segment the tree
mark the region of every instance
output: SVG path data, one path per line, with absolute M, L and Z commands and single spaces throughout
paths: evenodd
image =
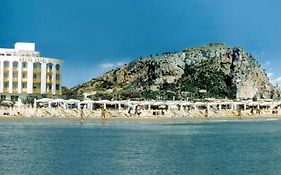
M 81 93 L 77 93 L 79 92 L 73 91 L 74 90 L 68 88 L 64 86 L 62 86 L 62 93 L 61 98 L 69 100 L 67 99 L 74 99 L 83 100 L 83 94 Z
M 37 96 L 33 95 L 29 95 L 24 99 L 21 101 L 25 104 L 29 104 L 33 106 L 35 98 L 39 98 Z

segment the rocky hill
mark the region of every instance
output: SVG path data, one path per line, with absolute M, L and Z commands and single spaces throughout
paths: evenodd
M 270 82 L 265 72 L 251 54 L 238 47 L 231 48 L 224 44 L 218 43 L 212 43 L 208 45 L 194 48 L 185 49 L 180 52 L 170 52 L 164 53 L 160 56 L 152 56 L 138 59 L 116 69 L 108 72 L 99 77 L 73 88 L 77 93 L 82 93 L 90 95 L 92 99 L 109 99 L 144 98 L 155 99 L 159 98 L 169 100 L 173 98 L 179 99 L 187 97 L 195 99 L 198 98 L 227 98 L 231 99 L 274 98 L 280 98 L 280 91 L 278 87 L 273 86 Z

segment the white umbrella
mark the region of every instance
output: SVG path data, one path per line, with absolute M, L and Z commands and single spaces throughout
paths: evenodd
M 71 99 L 67 100 L 68 105 L 69 104 L 73 104 L 78 103 L 81 101 L 79 100 L 74 99 Z
M 66 100 L 62 99 L 55 99 L 51 102 L 53 103 L 57 103 L 66 102 Z
M 11 101 L 5 100 L 6 101 L 2 101 L 1 104 L 4 105 L 11 106 L 15 104 Z

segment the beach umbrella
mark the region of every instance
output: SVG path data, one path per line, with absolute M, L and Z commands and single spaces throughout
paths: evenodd
M 66 100 L 62 99 L 55 99 L 51 102 L 54 103 L 62 103 L 66 102 Z
M 11 101 L 5 100 L 1 102 L 1 105 L 8 106 L 13 106 L 15 104 Z
M 166 105 L 160 105 L 159 108 L 162 109 L 166 108 Z
M 80 104 L 85 104 L 94 103 L 98 103 L 96 101 L 90 100 L 83 100 L 85 101 L 81 101 Z
M 53 99 L 49 98 L 44 98 L 36 100 L 36 102 L 47 103 L 53 101 Z
M 72 99 L 67 100 L 67 103 L 70 104 L 75 104 L 80 102 L 80 100 Z

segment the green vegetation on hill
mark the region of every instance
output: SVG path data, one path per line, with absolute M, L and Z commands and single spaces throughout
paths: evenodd
M 234 87 L 232 87 L 231 78 L 229 75 L 225 75 L 221 68 L 217 68 L 212 66 L 212 60 L 208 61 L 203 61 L 200 65 L 196 65 L 186 66 L 185 69 L 183 76 L 179 79 L 177 84 L 180 88 L 180 91 L 190 92 L 191 97 L 196 98 L 203 98 L 201 97 L 210 98 L 223 98 L 234 99 L 236 95 L 236 91 Z
M 275 99 L 280 98 L 280 89 L 272 85 L 261 66 L 257 63 L 250 53 L 248 53 L 241 48 L 231 48 L 224 44 L 220 43 L 212 43 L 208 45 L 189 49 L 185 49 L 181 52 L 168 52 L 164 53 L 160 56 L 153 56 L 137 59 L 114 70 L 106 72 L 105 74 L 66 91 L 67 97 L 81 96 L 82 93 L 91 94 L 87 96 L 94 100 L 103 99 L 113 99 L 117 100 L 137 98 L 144 99 L 161 99 L 165 100 L 180 99 L 225 98 L 232 99 L 239 98 L 237 99 L 267 98 Z

